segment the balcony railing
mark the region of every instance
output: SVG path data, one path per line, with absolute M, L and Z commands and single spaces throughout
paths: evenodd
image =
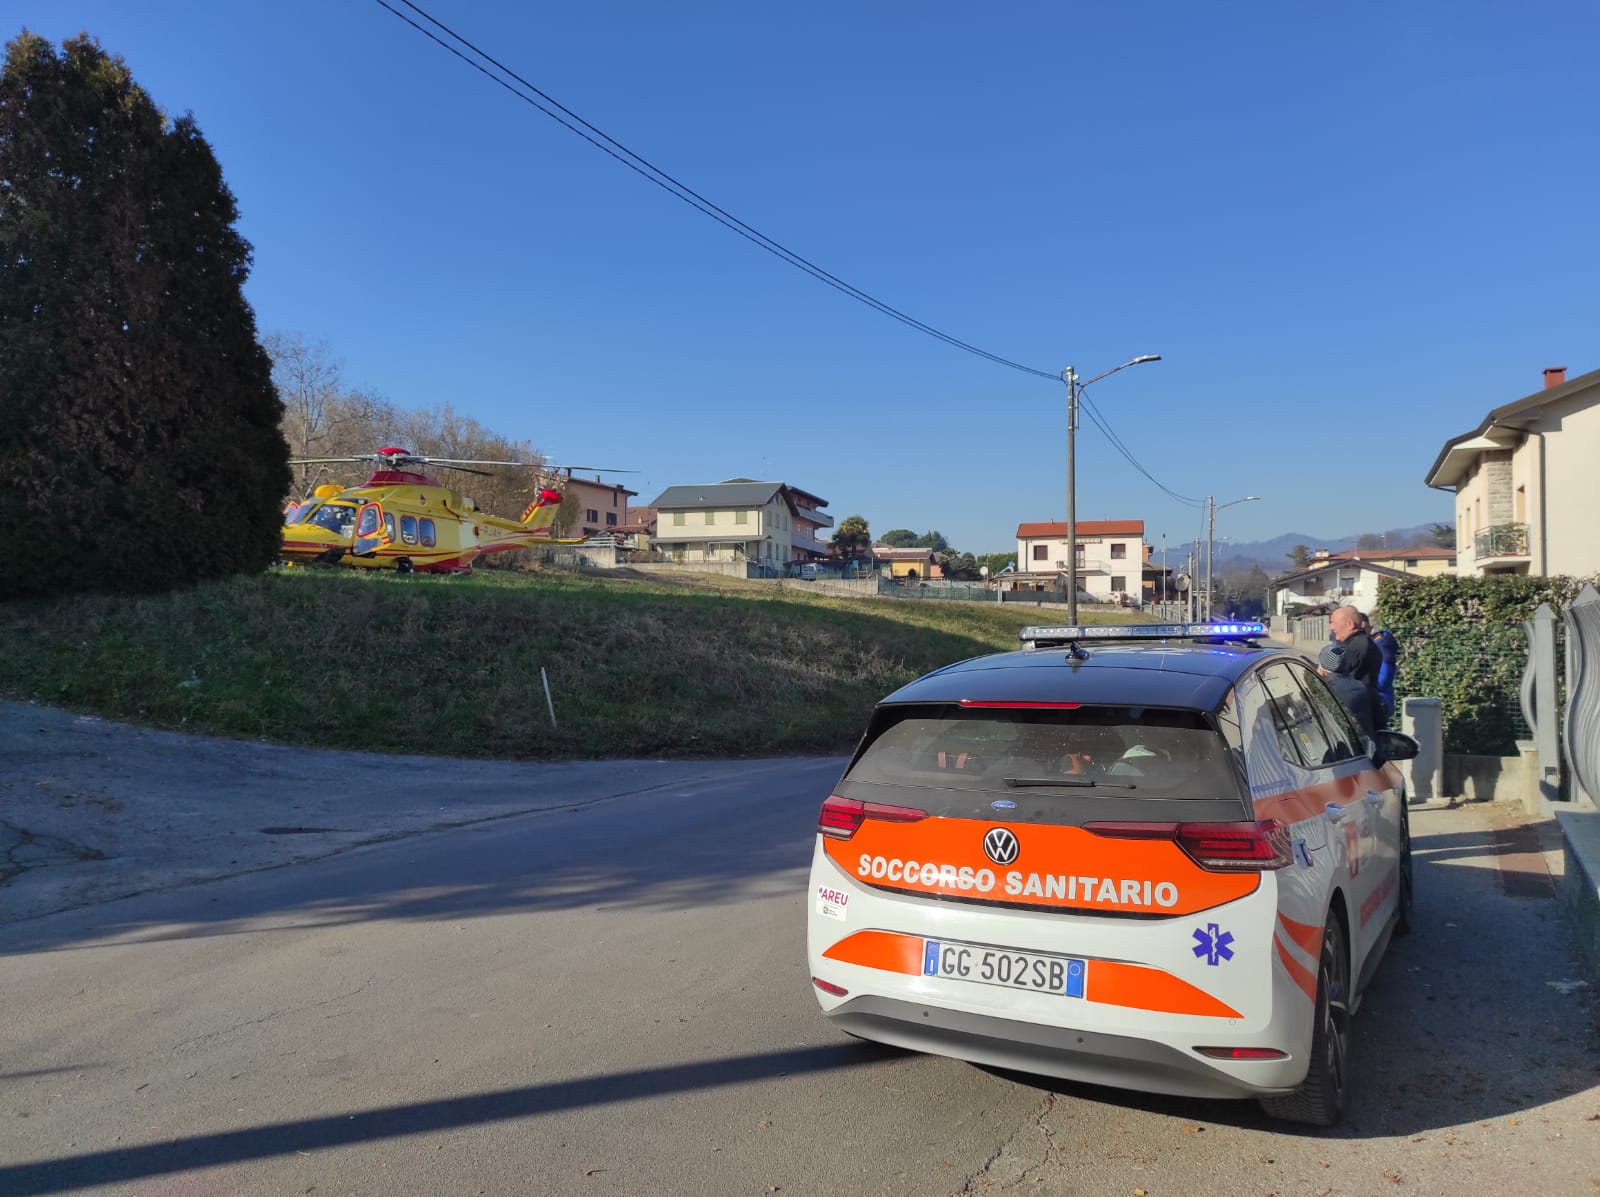
M 1477 559 L 1522 556 L 1529 555 L 1528 525 L 1521 523 L 1492 525 L 1474 535 L 1474 552 Z

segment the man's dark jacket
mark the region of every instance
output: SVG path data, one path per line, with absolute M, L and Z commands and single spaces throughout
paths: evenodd
M 1376 693 L 1383 660 L 1382 652 L 1366 633 L 1358 630 L 1345 640 L 1339 642 L 1349 663 L 1347 667 L 1349 675 Z

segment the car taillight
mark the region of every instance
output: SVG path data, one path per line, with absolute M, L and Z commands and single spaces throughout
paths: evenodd
M 816 977 L 812 977 L 813 983 L 817 988 L 834 996 L 839 997 L 843 997 L 848 995 L 848 991 L 844 988 L 835 984 Z
M 1198 1046 L 1193 1049 L 1198 1053 L 1216 1059 L 1245 1061 L 1256 1060 L 1275 1060 L 1287 1058 L 1287 1053 L 1277 1049 L 1253 1047 Z
M 923 810 L 892 805 L 866 802 L 831 795 L 822 805 L 818 819 L 818 831 L 826 837 L 849 840 L 867 819 L 872 819 L 893 822 L 916 822 L 928 817 Z
M 1293 860 L 1288 829 L 1276 819 L 1228 823 L 1188 823 L 1179 825 L 1176 836 L 1177 843 L 1199 866 L 1210 871 L 1228 872 L 1276 870 L 1290 865 Z
M 1288 831 L 1279 821 L 1270 819 L 1252 822 L 1220 823 L 1195 823 L 1098 821 L 1084 825 L 1084 831 L 1107 838 L 1157 840 L 1172 840 L 1203 869 L 1222 872 L 1269 871 L 1285 867 L 1293 862 Z

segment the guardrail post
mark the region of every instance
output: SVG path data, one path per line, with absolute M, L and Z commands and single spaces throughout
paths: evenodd
M 1398 763 L 1408 779 L 1408 798 L 1413 801 L 1425 801 L 1442 796 L 1443 782 L 1442 706 L 1440 698 L 1408 697 L 1402 703 L 1402 732 L 1417 741 L 1420 751 L 1415 759 Z
M 1563 614 L 1567 635 L 1567 699 L 1563 735 L 1566 763 L 1571 771 L 1573 798 L 1584 796 L 1592 806 L 1600 792 L 1600 593 L 1587 583 Z

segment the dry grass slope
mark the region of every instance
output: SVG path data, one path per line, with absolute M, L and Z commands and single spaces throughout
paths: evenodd
M 286 569 L 159 596 L 89 596 L 52 603 L 13 603 L 0 608 L 0 693 L 149 725 L 316 746 L 466 756 L 532 758 L 775 755 L 849 750 L 876 699 L 926 671 L 976 654 L 1015 647 L 1018 627 L 1053 617 L 1028 606 L 819 598 L 800 586 L 724 579 L 490 571 L 462 579 Z M 541 666 L 549 676 L 559 727 L 551 729 L 540 678 Z

